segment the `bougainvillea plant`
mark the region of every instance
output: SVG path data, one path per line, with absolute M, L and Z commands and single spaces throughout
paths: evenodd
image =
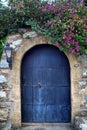
M 33 28 L 34 29 L 39 32 L 41 32 L 46 36 L 50 37 L 51 43 L 56 45 L 61 50 L 66 51 L 64 52 L 76 53 L 83 54 L 87 46 L 87 7 L 85 7 L 81 4 L 83 3 L 69 2 L 68 1 L 61 3 L 55 3 L 49 4 L 47 3 L 38 8 L 38 16 L 35 15 L 32 21 L 28 21 L 28 23 L 30 23 Z
M 50 38 L 50 42 L 51 44 L 55 44 L 60 50 L 71 53 L 75 54 L 77 54 L 75 53 L 82 54 L 84 53 L 86 48 L 87 48 L 87 6 L 83 6 L 85 5 L 81 2 L 84 0 L 61 0 L 61 2 L 58 1 L 49 3 L 48 1 L 40 0 L 24 0 L 20 1 L 14 0 L 10 0 L 9 7 L 5 8 L 2 10 L 0 10 L 0 16 L 1 14 L 0 21 L 0 37 L 2 37 L 8 34 L 9 33 L 17 31 L 18 28 L 23 27 L 24 27 L 24 25 L 28 26 L 28 25 L 32 27 L 32 29 Z

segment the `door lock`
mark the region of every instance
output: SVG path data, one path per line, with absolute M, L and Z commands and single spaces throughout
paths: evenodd
M 42 84 L 40 83 L 38 83 L 38 87 L 41 88 L 42 86 Z

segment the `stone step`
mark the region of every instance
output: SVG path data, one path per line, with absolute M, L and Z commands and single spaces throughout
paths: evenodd
M 70 126 L 66 126 L 65 124 L 65 126 L 61 125 L 57 126 L 31 126 L 23 127 L 19 129 L 16 130 L 76 130 Z

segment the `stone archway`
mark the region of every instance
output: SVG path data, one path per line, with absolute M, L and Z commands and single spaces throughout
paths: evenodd
M 47 44 L 47 42 L 45 38 L 41 36 L 39 36 L 35 38 L 28 40 L 30 39 L 25 39 L 23 40 L 21 45 L 18 50 L 14 55 L 13 62 L 13 68 L 11 72 L 11 76 L 10 79 L 9 84 L 13 86 L 12 89 L 12 93 L 13 97 L 12 95 L 13 103 L 14 105 L 13 106 L 14 108 L 12 112 L 11 111 L 11 116 L 12 124 L 15 126 L 21 126 L 22 122 L 21 121 L 21 92 L 20 88 L 21 90 L 20 83 L 20 72 L 21 62 L 24 55 L 27 51 L 36 45 L 45 44 Z M 78 81 L 79 81 L 81 77 L 80 64 L 76 56 L 71 54 L 66 54 L 66 56 L 67 56 L 70 63 L 71 79 L 71 110 L 72 108 L 71 117 L 71 123 L 73 123 L 75 117 L 80 111 L 80 106 L 82 99 L 83 98 L 79 95 L 78 86 Z

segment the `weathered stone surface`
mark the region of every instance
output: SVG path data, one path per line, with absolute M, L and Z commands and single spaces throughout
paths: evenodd
M 2 59 L 0 62 L 0 68 L 9 68 L 9 65 L 7 61 L 5 60 L 7 59 Z
M 87 95 L 85 95 L 84 98 L 85 102 L 87 102 Z
M 16 46 L 18 46 L 22 43 L 22 39 L 18 39 L 20 40 L 13 41 L 12 44 Z
M 86 81 L 79 81 L 79 85 L 81 86 L 85 86 L 87 83 Z
M 76 116 L 75 119 L 75 128 L 78 130 L 82 127 L 80 125 L 84 123 L 82 119 L 82 117 Z
M 84 117 L 87 116 L 87 109 L 83 109 L 82 111 L 81 109 L 80 115 Z
M 10 42 L 17 40 L 21 38 L 21 35 L 19 34 L 14 34 L 16 35 L 11 35 L 7 36 L 7 42 L 9 42 L 12 41 Z
M 2 86 L 0 86 L 0 92 L 2 90 Z
M 0 91 L 0 98 L 6 98 L 6 92 L 2 91 Z
M 87 130 L 86 127 L 87 129 L 87 117 L 80 117 L 76 116 L 75 118 L 75 122 L 76 130 Z
M 87 130 L 87 124 L 81 124 L 81 126 L 79 126 L 83 129 L 81 130 Z
M 19 28 L 18 31 L 20 34 L 26 33 L 27 31 L 27 29 L 23 28 Z
M 87 130 L 87 117 L 83 118 L 82 117 L 83 123 L 80 124 L 80 128 L 83 130 Z
M 85 91 L 81 89 L 85 89 L 87 85 L 87 82 L 84 80 L 85 81 L 81 80 L 83 81 L 79 81 L 79 92 L 83 91 Z
M 21 124 L 21 108 L 20 86 L 20 73 L 21 67 L 20 69 L 21 63 L 21 59 L 22 59 L 24 54 L 32 47 L 39 44 L 39 42 L 41 46 L 41 44 L 45 44 L 48 42 L 46 42 L 47 40 L 43 38 L 45 37 L 39 36 L 37 38 L 37 34 L 35 31 L 27 32 L 27 30 L 25 29 L 19 29 L 19 33 L 23 34 L 23 38 L 20 34 L 11 35 L 7 37 L 7 41 L 9 41 L 13 43 L 12 46 L 13 44 L 16 48 L 14 52 L 13 53 L 13 66 L 12 70 L 10 70 L 7 62 L 6 61 L 4 53 L 3 54 L 2 59 L 0 65 L 1 69 L 0 73 L 0 110 L 2 110 L 0 114 L 0 120 L 5 122 L 5 126 L 3 130 L 11 130 L 9 129 L 11 126 L 11 122 L 6 124 L 7 118 L 9 122 L 9 120 L 12 119 L 12 125 L 13 123 L 14 127 L 22 125 Z M 70 63 L 71 81 L 71 97 L 72 103 L 71 107 L 72 111 L 72 120 L 74 119 L 75 115 L 79 115 L 78 119 L 76 119 L 76 125 L 78 129 L 84 130 L 86 127 L 85 123 L 83 119 L 83 118 L 87 116 L 87 55 L 83 55 L 78 57 L 80 58 L 76 58 L 79 56 L 70 55 L 66 54 L 68 58 Z M 30 40 L 28 39 L 22 39 L 25 38 L 31 38 Z M 0 124 L 2 127 L 3 125 Z M 20 50 L 19 48 L 20 46 Z M 82 104 L 82 108 L 81 106 Z M 25 44 L 22 44 L 23 43 Z
M 37 36 L 37 33 L 34 31 L 30 31 L 32 32 L 27 32 L 23 34 L 23 38 L 33 38 Z
M 0 108 L 0 121 L 6 121 L 8 116 L 8 109 L 4 109 Z
M 6 123 L 7 122 L 0 122 L 0 130 L 1 130 L 5 127 Z
M 83 68 L 85 69 L 82 69 L 82 76 L 83 78 L 87 78 L 87 68 Z
M 12 105 L 12 102 L 0 102 L 0 108 L 6 108 L 11 109 Z
M 82 88 L 83 89 L 79 90 L 79 94 L 84 95 L 82 96 L 87 95 L 87 86 L 85 90 L 85 88 L 86 87 Z
M 3 83 L 1 84 L 2 88 L 3 91 L 8 88 L 9 88 L 8 84 L 7 83 Z
M 11 125 L 12 127 L 11 121 L 9 121 L 5 124 L 4 128 L 1 129 L 3 130 L 11 130 Z
M 6 79 L 5 76 L 1 75 L 0 75 L 0 83 L 4 83 L 8 81 Z
M 80 55 L 78 58 L 79 61 L 84 61 L 82 62 L 87 61 L 87 55 Z
M 8 68 L 4 68 L 6 69 L 2 68 L 2 73 L 7 79 L 10 72 L 10 69 Z

